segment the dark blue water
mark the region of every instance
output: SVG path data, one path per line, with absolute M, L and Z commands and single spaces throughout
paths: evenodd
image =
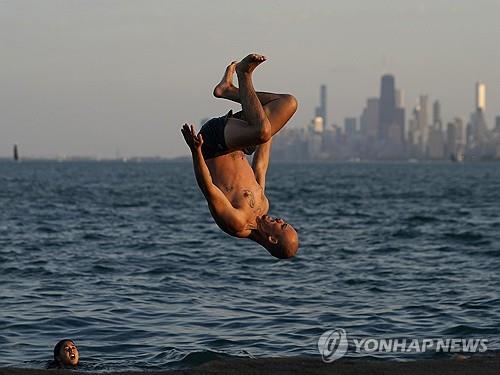
M 194 365 L 212 358 L 317 355 L 316 341 L 326 329 L 343 328 L 353 337 L 460 338 L 464 337 L 487 338 L 489 350 L 500 348 L 500 166 L 496 164 L 397 164 L 272 165 L 267 184 L 272 214 L 286 218 L 298 228 L 302 246 L 299 255 L 291 261 L 279 261 L 249 241 L 231 238 L 217 229 L 195 184 L 190 163 L 114 163 L 0 162 L 0 366 L 41 367 L 50 359 L 53 346 L 61 338 L 73 338 L 79 347 L 83 369 L 155 369 Z

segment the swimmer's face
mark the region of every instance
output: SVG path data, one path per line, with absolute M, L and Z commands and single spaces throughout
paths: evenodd
M 256 218 L 258 231 L 266 238 L 267 243 L 265 246 L 268 251 L 274 256 L 280 258 L 289 258 L 294 256 L 298 249 L 298 235 L 292 225 L 280 218 L 273 218 L 267 215 L 265 215 Z
M 58 359 L 62 364 L 75 366 L 78 364 L 79 360 L 79 354 L 78 349 L 72 341 L 68 340 L 64 342 L 59 351 L 59 354 Z
M 256 218 L 259 231 L 262 230 L 266 233 L 271 235 L 276 235 L 278 236 L 284 231 L 290 230 L 291 225 L 280 218 L 273 218 L 268 215 L 264 215 Z

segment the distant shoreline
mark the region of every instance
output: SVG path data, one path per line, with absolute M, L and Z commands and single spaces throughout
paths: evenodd
M 393 361 L 386 361 L 346 359 L 342 359 L 332 363 L 324 363 L 318 358 L 301 357 L 283 358 L 241 359 L 218 360 L 209 362 L 190 369 L 148 371 L 87 371 L 61 370 L 55 371 L 61 375 L 87 375 L 93 373 L 103 373 L 109 375 L 199 375 L 204 374 L 209 375 L 240 374 L 244 375 L 267 374 L 279 374 L 322 375 L 332 374 L 341 375 L 355 374 L 359 375 L 382 374 L 429 375 L 427 374 L 454 375 L 469 374 L 496 375 L 500 373 L 500 354 L 490 356 L 475 356 L 468 358 L 458 356 L 450 359 L 427 359 L 403 362 Z M 0 375 L 46 375 L 55 374 L 54 370 L 13 368 L 0 368 Z

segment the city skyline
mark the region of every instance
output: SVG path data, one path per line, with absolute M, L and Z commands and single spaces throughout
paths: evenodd
M 441 108 L 441 98 L 434 98 L 432 101 L 433 108 L 432 113 L 432 122 L 430 122 L 430 113 L 428 113 L 430 95 L 422 93 L 416 97 L 414 101 L 417 107 L 426 107 L 426 113 L 422 116 L 428 120 L 423 121 L 431 124 L 435 123 L 438 117 L 442 121 Z M 326 84 L 320 84 L 319 103 L 315 108 L 315 116 L 324 117 L 325 125 L 330 124 L 341 125 L 345 119 L 351 118 L 348 116 L 356 117 L 355 112 L 342 119 L 340 118 L 333 122 L 329 123 L 327 118 L 323 114 L 328 112 L 328 102 L 324 100 L 327 96 L 328 88 Z M 405 92 L 404 88 L 399 88 L 394 85 L 394 75 L 390 73 L 382 75 L 382 81 L 386 78 L 392 79 L 391 87 L 394 93 L 393 97 L 389 99 L 389 112 L 395 111 L 399 108 L 407 110 L 407 106 L 404 103 Z M 471 103 L 470 110 L 480 109 L 485 113 L 487 109 L 487 85 L 483 82 L 475 82 L 473 86 L 475 91 L 474 94 L 474 101 Z M 490 129 L 495 129 L 494 123 L 500 116 L 500 107 L 498 112 L 488 111 L 491 113 L 489 121 L 486 119 Z M 458 117 L 468 117 L 464 110 L 463 116 L 456 114 L 453 116 Z M 368 101 L 380 98 L 368 97 L 365 99 Z M 388 116 L 385 112 L 379 115 L 384 118 Z M 381 86 L 381 94 L 385 91 Z
M 259 90 L 290 93 L 297 97 L 300 108 L 286 127 L 296 127 L 308 123 L 318 104 L 317 89 L 322 84 L 328 86 L 326 122 L 342 124 L 346 117 L 358 116 L 366 98 L 379 96 L 379 77 L 389 72 L 397 78 L 397 86 L 404 89 L 406 116 L 410 118 L 415 99 L 422 94 L 441 99 L 443 119 L 455 114 L 467 118 L 475 96 L 470 86 L 482 81 L 489 87 L 485 117 L 491 127 L 493 117 L 500 112 L 500 73 L 497 68 L 500 61 L 500 50 L 496 48 L 500 27 L 496 16 L 500 11 L 500 3 L 495 1 L 457 2 L 452 0 L 386 1 L 369 2 L 358 0 L 316 1 L 313 7 L 297 0 L 267 2 L 185 1 L 181 2 L 145 1 L 106 1 L 64 2 L 49 0 L 43 1 L 0 1 L 0 40 L 2 48 L 0 71 L 0 156 L 11 156 L 13 143 L 19 145 L 21 155 L 91 155 L 99 157 L 159 155 L 168 158 L 187 154 L 179 130 L 184 122 L 198 123 L 199 119 L 221 115 L 231 109 L 238 109 L 238 105 L 212 97 L 211 92 L 229 61 L 241 58 L 250 52 L 259 52 L 270 58 L 255 73 L 255 87 Z
M 352 161 L 371 160 L 450 160 L 456 162 L 486 160 L 500 160 L 500 115 L 496 115 L 493 126 L 489 126 L 485 115 L 487 99 L 487 86 L 481 82 L 475 83 L 475 98 L 468 121 L 458 115 L 445 119 L 442 115 L 442 106 L 439 98 L 432 100 L 432 118 L 429 96 L 421 93 L 407 117 L 404 102 L 404 90 L 396 87 L 395 75 L 385 73 L 380 79 L 380 93 L 378 97 L 369 97 L 359 117 L 346 117 L 342 125 L 326 122 L 327 107 L 325 101 L 327 94 L 327 87 L 323 83 L 320 87 L 319 104 L 309 125 L 297 129 L 286 128 L 277 136 L 273 145 L 273 154 L 275 158 L 283 160 L 324 160 L 337 161 L 348 160 Z
M 405 93 L 404 88 L 396 87 L 394 74 L 387 73 L 381 77 L 379 97 L 367 97 L 365 107 L 359 115 L 353 114 L 336 123 L 332 122 L 328 125 L 328 87 L 325 83 L 320 85 L 319 90 L 318 104 L 314 110 L 313 120 L 303 124 L 295 124 L 295 128 L 306 130 L 311 126 L 318 132 L 323 132 L 330 126 L 340 130 L 348 135 L 352 135 L 363 130 L 363 116 L 375 116 L 369 112 L 373 111 L 373 106 L 377 107 L 375 128 L 364 130 L 375 139 L 377 135 L 386 140 L 389 136 L 388 128 L 392 121 L 401 128 L 394 133 L 404 142 L 411 142 L 412 124 L 413 119 L 422 142 L 427 145 L 431 127 L 439 123 L 440 129 L 443 133 L 446 124 L 461 122 L 464 133 L 467 123 L 467 116 L 456 115 L 444 120 L 441 113 L 441 101 L 438 97 L 432 100 L 432 122 L 429 111 L 429 95 L 422 94 L 415 100 L 416 104 L 409 112 L 413 112 L 414 118 L 406 118 Z M 487 85 L 483 82 L 474 82 L 474 99 L 470 109 L 481 110 L 484 123 L 489 131 L 500 130 L 500 114 L 494 115 L 490 122 L 484 116 L 487 106 Z M 24 158 L 50 158 L 74 160 L 90 158 L 91 159 L 152 159 L 166 156 L 156 155 L 122 155 L 119 149 L 115 149 L 114 155 L 105 157 L 85 154 L 81 155 L 76 154 L 60 155 L 23 155 Z M 18 155 L 19 144 L 12 144 L 14 155 Z M 210 118 L 206 117 L 195 124 L 199 127 Z M 9 155 L 0 154 L 0 158 L 9 158 Z M 283 132 L 291 129 L 286 127 Z M 174 156 L 175 158 L 184 155 Z

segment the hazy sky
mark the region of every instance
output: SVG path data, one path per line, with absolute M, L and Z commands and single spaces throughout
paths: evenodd
M 228 62 L 252 52 L 264 53 L 270 59 L 255 72 L 255 87 L 262 90 L 293 93 L 299 99 L 299 110 L 288 126 L 305 126 L 310 120 L 319 99 L 319 84 L 328 84 L 328 105 L 330 122 L 342 123 L 345 116 L 359 116 L 367 96 L 378 96 L 380 75 L 389 72 L 396 76 L 396 85 L 405 91 L 405 104 L 408 112 L 420 93 L 428 94 L 431 101 L 440 98 L 445 121 L 456 115 L 467 116 L 473 109 L 475 81 L 481 81 L 487 84 L 487 119 L 492 127 L 493 116 L 500 115 L 500 0 L 399 0 L 251 1 L 193 0 L 171 1 L 141 1 L 0 0 L 0 156 L 10 156 L 13 143 L 19 143 L 23 155 L 53 156 L 58 155 L 91 155 L 109 157 L 119 152 L 122 156 L 139 155 L 177 156 L 188 153 L 179 130 L 183 122 L 199 123 L 201 118 L 218 115 L 238 105 L 211 97 L 211 92 Z

